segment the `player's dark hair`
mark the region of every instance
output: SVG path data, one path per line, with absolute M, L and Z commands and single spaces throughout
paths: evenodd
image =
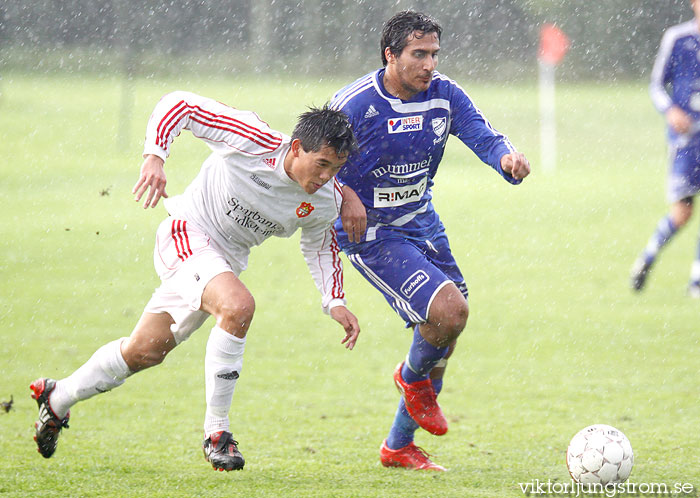
M 342 111 L 333 109 L 327 103 L 321 108 L 309 107 L 308 111 L 300 115 L 291 138 L 300 140 L 302 148 L 307 152 L 317 152 L 325 145 L 332 147 L 338 155 L 350 154 L 358 149 L 358 144 L 347 116 Z
M 385 53 L 385 49 L 389 47 L 392 54 L 399 56 L 408 43 L 408 38 L 416 31 L 416 38 L 421 38 L 426 34 L 436 32 L 439 41 L 442 33 L 442 28 L 436 20 L 430 16 L 416 11 L 405 10 L 396 14 L 386 22 L 383 28 L 380 44 L 382 62 L 384 66 L 388 65 Z

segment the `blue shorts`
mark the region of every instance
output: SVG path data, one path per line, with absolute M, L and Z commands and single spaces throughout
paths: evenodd
M 468 291 L 463 277 L 452 255 L 446 234 L 442 230 L 428 240 L 414 240 L 398 238 L 382 239 L 356 246 L 357 252 L 347 256 L 358 271 L 376 288 L 381 292 L 392 307 L 406 322 L 407 327 L 427 321 L 430 305 L 440 289 L 451 282 L 455 284 L 467 300 Z
M 669 202 L 673 203 L 681 200 L 685 198 L 695 196 L 700 190 L 700 139 L 695 138 L 683 147 L 671 146 L 670 151 L 670 161 L 667 186 L 667 198 Z

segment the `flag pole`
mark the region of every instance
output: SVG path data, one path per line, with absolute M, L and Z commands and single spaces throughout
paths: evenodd
M 543 171 L 552 173 L 556 168 L 556 127 L 555 92 L 555 68 L 563 59 L 570 45 L 568 37 L 558 28 L 552 24 L 544 24 L 540 31 L 540 44 L 538 54 L 539 78 L 539 102 L 540 124 L 540 159 Z
M 540 124 L 540 159 L 542 170 L 546 172 L 553 172 L 556 168 L 556 143 L 555 78 L 555 65 L 539 60 L 539 102 Z

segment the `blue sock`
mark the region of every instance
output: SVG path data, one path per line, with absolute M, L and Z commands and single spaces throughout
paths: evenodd
M 671 219 L 669 215 L 667 215 L 659 221 L 654 233 L 649 240 L 645 249 L 642 257 L 647 265 L 652 264 L 661 249 L 672 237 L 676 233 L 678 229 Z
M 433 379 L 431 380 L 433 388 L 435 392 L 436 396 L 441 392 L 443 384 L 443 379 L 441 378 L 439 379 Z
M 394 450 L 402 448 L 414 441 L 414 435 L 419 426 L 410 416 L 406 410 L 403 398 L 401 398 L 395 417 L 394 421 L 387 438 L 387 445 L 390 449 Z M 443 379 L 432 379 L 433 387 L 437 395 L 442 390 Z
M 406 410 L 403 396 L 400 400 L 391 429 L 387 438 L 387 446 L 391 449 L 395 450 L 406 446 L 414 440 L 414 434 L 419 426 L 410 416 Z
M 401 374 L 404 380 L 409 383 L 413 383 L 427 379 L 429 373 L 435 365 L 441 359 L 447 354 L 448 346 L 439 348 L 430 344 L 421 336 L 418 325 L 414 329 L 414 334 L 413 341 L 410 347 L 407 359 L 402 369 Z

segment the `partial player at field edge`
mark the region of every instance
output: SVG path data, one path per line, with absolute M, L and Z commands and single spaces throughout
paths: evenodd
M 667 198 L 670 203 L 670 210 L 658 223 L 644 250 L 635 261 L 631 270 L 630 283 L 632 289 L 637 292 L 643 289 L 660 251 L 688 221 L 693 213 L 694 199 L 700 190 L 700 93 L 697 88 L 700 81 L 700 0 L 689 0 L 695 15 L 694 19 L 672 27 L 664 33 L 652 72 L 650 92 L 655 107 L 666 118 L 670 160 L 667 179 Z M 691 268 L 687 291 L 688 295 L 694 298 L 700 298 L 700 239 Z

